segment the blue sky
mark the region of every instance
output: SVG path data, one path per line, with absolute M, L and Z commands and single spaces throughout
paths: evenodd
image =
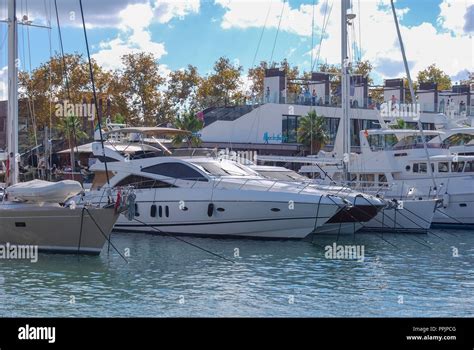
M 153 52 L 161 65 L 163 74 L 190 64 L 197 66 L 202 75 L 211 70 L 214 61 L 221 56 L 226 56 L 248 69 L 252 64 L 262 30 L 264 34 L 255 61 L 270 60 L 280 18 L 283 13 L 274 53 L 274 62 L 286 58 L 302 70 L 310 70 L 312 48 L 314 61 L 320 51 L 319 62 L 339 63 L 340 7 L 338 0 L 316 0 L 313 8 L 313 0 L 258 0 L 184 0 L 180 1 L 158 0 L 83 0 L 92 55 L 106 68 L 120 68 L 120 55 L 128 52 L 145 51 Z M 456 80 L 466 77 L 466 70 L 473 71 L 473 43 L 471 37 L 474 19 L 474 6 L 472 1 L 460 0 L 397 0 L 396 5 L 398 10 L 409 61 L 414 75 L 431 63 L 436 63 Z M 388 0 L 352 0 L 353 12 L 357 15 L 350 36 L 351 42 L 361 51 L 362 59 L 368 59 L 374 64 L 376 81 L 403 75 L 403 67 L 396 39 L 396 34 Z M 81 26 L 78 0 L 57 0 L 59 9 L 66 52 L 85 52 L 84 39 Z M 26 29 L 21 29 L 19 46 L 22 69 L 29 69 L 30 57 L 33 68 L 49 58 L 48 30 L 31 28 L 29 46 Z M 17 0 L 19 17 L 26 13 L 27 5 L 29 17 L 36 23 L 44 23 L 49 17 L 49 7 L 45 10 L 43 1 Z M 0 24 L 0 80 L 5 81 L 6 45 L 3 41 L 6 33 L 6 24 Z M 53 16 L 52 51 L 59 51 L 56 22 Z M 6 18 L 6 0 L 0 0 L 0 18 Z M 320 49 L 319 44 L 323 29 L 324 13 L 329 20 Z M 310 35 L 314 10 L 314 35 Z M 353 54 L 352 59 L 356 60 L 359 54 Z M 47 6 L 51 6 L 50 0 L 46 0 Z

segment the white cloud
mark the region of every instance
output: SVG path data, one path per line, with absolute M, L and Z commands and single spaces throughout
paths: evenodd
M 167 23 L 174 18 L 182 19 L 187 15 L 194 13 L 198 13 L 200 8 L 200 0 L 155 0 L 154 13 L 157 21 L 161 23 Z
M 463 30 L 465 24 L 463 19 L 469 1 L 445 0 L 440 7 L 443 18 L 442 26 L 451 31 L 438 31 L 432 23 L 424 23 L 414 26 L 400 26 L 413 78 L 421 70 L 434 62 L 449 75 L 454 76 L 464 69 L 473 70 L 472 40 Z M 353 11 L 357 16 L 354 22 L 354 30 L 349 28 L 349 40 L 362 46 L 362 59 L 368 59 L 374 64 L 377 76 L 384 78 L 400 77 L 405 74 L 389 0 L 365 0 L 363 1 L 353 1 Z M 249 0 L 214 0 L 226 10 L 220 26 L 224 29 L 238 28 L 243 29 L 263 26 L 268 11 L 267 28 L 277 28 L 283 4 L 283 0 L 263 0 L 256 2 Z M 339 0 L 329 0 L 328 9 L 332 7 L 324 39 L 321 46 L 320 62 L 340 64 L 340 17 L 341 5 Z M 312 5 L 301 5 L 297 8 L 292 8 L 286 1 L 281 23 L 280 30 L 306 37 L 311 37 Z M 315 6 L 315 31 L 317 38 L 313 54 L 316 59 L 326 2 L 320 0 Z M 396 10 L 399 20 L 411 10 L 405 7 Z M 452 7 L 442 7 L 449 2 Z M 359 19 L 361 24 L 359 39 Z M 361 7 L 359 12 L 358 6 L 359 2 Z M 306 57 L 311 56 L 309 51 Z M 352 58 L 356 53 L 352 52 Z
M 164 44 L 155 42 L 152 40 L 150 31 L 147 29 L 150 25 L 153 19 L 153 9 L 150 4 L 133 4 L 128 6 L 120 12 L 118 16 L 120 20 L 119 26 L 120 30 L 117 37 L 109 41 L 102 41 L 99 45 L 100 51 L 93 55 L 93 58 L 106 69 L 116 69 L 122 67 L 121 57 L 124 55 L 144 51 L 152 53 L 158 60 L 167 53 Z
M 99 64 L 108 69 L 116 69 L 122 67 L 121 57 L 126 54 L 134 53 L 143 51 L 152 53 L 157 60 L 167 54 L 164 43 L 153 41 L 149 27 L 153 22 L 168 23 L 174 18 L 182 19 L 186 15 L 199 12 L 200 4 L 200 0 L 182 0 L 178 1 L 164 0 L 156 0 L 152 2 L 133 3 L 120 10 L 116 16 L 120 21 L 115 25 L 119 30 L 117 37 L 108 41 L 102 41 L 99 45 L 100 51 L 93 55 Z M 167 76 L 170 70 L 164 65 L 160 65 L 160 71 L 162 75 Z
M 162 23 L 167 23 L 176 18 L 181 19 L 189 14 L 199 12 L 200 4 L 200 0 L 94 0 L 85 0 L 83 3 L 85 18 L 88 28 L 97 28 L 116 27 L 123 24 L 121 19 L 117 14 L 133 5 L 140 5 L 142 6 L 151 4 L 154 10 L 153 16 L 153 20 Z M 58 9 L 61 25 L 68 26 L 81 27 L 82 25 L 79 5 L 77 0 L 62 0 L 58 2 Z M 50 13 L 49 2 L 46 8 L 43 1 L 30 1 L 28 4 L 29 9 L 28 14 L 31 19 L 35 19 L 35 23 L 46 23 L 49 18 L 54 25 L 56 21 L 55 16 L 54 5 Z M 138 12 L 135 21 L 140 21 L 142 17 Z
M 280 21 L 280 14 L 282 18 L 280 25 L 280 30 L 289 32 L 300 35 L 311 35 L 312 11 L 312 6 L 307 4 L 303 4 L 297 9 L 291 8 L 289 4 L 280 0 L 261 0 L 257 1 L 253 0 L 215 0 L 216 4 L 220 5 L 226 10 L 221 23 L 222 29 L 238 28 L 243 29 L 253 27 L 262 27 L 265 23 L 266 18 L 266 28 L 277 28 Z
M 473 5 L 472 0 L 443 0 L 439 6 L 440 10 L 440 14 L 438 17 L 438 24 L 444 28 L 457 34 L 462 34 L 468 31 L 464 28 L 469 20 L 468 27 L 470 27 L 469 25 L 473 20 L 470 15 L 466 16 L 469 7 Z

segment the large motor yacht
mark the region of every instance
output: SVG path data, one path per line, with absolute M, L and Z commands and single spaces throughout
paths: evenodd
M 126 153 L 118 150 L 117 144 L 105 143 L 105 156 L 107 160 L 107 174 L 105 163 L 101 162 L 103 154 L 99 143 L 93 143 L 92 149 L 97 157 L 97 162 L 89 169 L 95 173 L 94 181 L 88 195 L 94 202 L 101 198 L 107 175 L 111 186 L 117 188 L 132 186 L 136 197 L 135 221 L 122 216 L 115 227 L 117 230 L 211 236 L 218 237 L 230 236 L 264 238 L 302 239 L 324 224 L 349 204 L 338 196 L 329 194 L 315 188 L 301 188 L 294 184 L 266 179 L 244 165 L 229 160 L 198 156 L 191 157 L 187 156 L 177 157 L 169 155 L 162 142 L 158 142 L 155 150 L 149 144 L 144 151 Z M 121 133 L 140 133 L 145 136 L 158 138 L 166 134 L 179 134 L 181 130 L 161 128 L 129 128 L 120 130 Z

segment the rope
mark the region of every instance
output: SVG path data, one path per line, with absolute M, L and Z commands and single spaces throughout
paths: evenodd
M 61 68 L 63 77 L 64 77 L 69 102 L 72 102 L 69 84 L 69 81 L 67 73 L 67 67 L 65 58 L 62 38 L 62 34 L 59 17 L 57 4 L 57 0 L 54 0 L 56 16 L 57 23 L 58 29 L 58 34 L 61 52 L 62 62 Z M 79 153 L 77 142 L 77 136 L 75 124 L 74 120 L 71 120 L 73 137 L 74 139 L 74 144 L 76 149 L 75 152 L 69 140 L 69 148 L 73 150 L 73 153 Z M 71 171 L 74 173 L 75 168 L 75 164 L 73 164 L 73 159 L 70 159 L 71 163 Z M 69 130 L 69 125 L 68 128 Z
M 312 5 L 312 16 L 311 35 L 311 62 L 310 66 L 312 70 L 313 64 L 313 60 L 314 42 L 314 30 L 315 12 L 315 0 L 313 0 Z
M 269 4 L 269 6 L 264 23 L 257 46 L 256 51 L 254 55 L 251 67 L 255 67 L 254 66 L 258 52 L 260 48 L 261 43 L 267 23 L 271 9 L 273 0 L 271 0 Z
M 110 245 L 124 260 L 124 261 L 128 263 L 128 261 L 120 252 L 111 241 L 110 239 L 110 235 L 108 236 L 104 233 L 102 229 L 98 224 L 87 207 L 84 206 L 83 210 L 87 211 L 88 214 L 91 219 L 95 225 L 106 239 Z
M 282 10 L 281 11 L 279 20 L 277 30 L 275 37 L 270 60 L 270 65 L 272 65 L 273 61 L 274 51 L 276 46 L 277 40 L 279 33 L 280 28 L 283 14 L 285 8 L 286 0 L 283 0 Z
M 81 217 L 80 228 L 79 239 L 77 252 L 79 253 L 80 251 L 81 243 L 82 239 L 83 225 L 84 216 L 85 208 L 84 206 L 81 210 Z
M 94 79 L 93 69 L 91 60 L 89 47 L 86 28 L 82 3 L 82 0 L 79 0 L 82 22 L 87 54 L 88 59 L 90 76 L 92 87 L 93 92 L 95 109 L 97 114 L 99 131 L 102 149 L 104 160 L 105 171 L 106 175 L 107 183 L 110 187 L 110 182 L 107 163 L 105 152 L 104 142 L 102 130 L 101 115 L 99 112 L 97 97 Z
M 162 234 L 164 234 L 177 240 L 184 243 L 203 251 L 214 256 L 224 260 L 233 264 L 235 264 L 235 261 L 229 259 L 223 256 L 206 249 L 195 244 L 187 241 L 183 239 L 164 231 L 160 230 L 155 227 L 144 222 L 138 219 L 134 218 L 133 220 L 134 220 L 145 226 L 150 228 Z
M 321 48 L 323 40 L 332 10 L 334 3 L 335 2 L 332 2 L 328 13 L 328 0 L 326 0 L 325 13 L 323 19 L 323 26 L 320 39 L 318 50 L 317 59 L 313 64 L 311 71 L 314 71 L 314 67 L 319 65 L 320 56 L 321 50 Z

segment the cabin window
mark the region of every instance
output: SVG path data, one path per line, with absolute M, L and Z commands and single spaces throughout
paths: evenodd
M 363 187 L 369 187 L 374 185 L 375 178 L 374 174 L 361 174 L 360 177 L 360 182 L 361 182 Z
M 427 173 L 427 163 L 414 163 L 413 166 L 413 172 L 416 173 Z M 432 166 L 433 168 L 433 165 Z
M 438 172 L 441 173 L 445 173 L 449 172 L 449 162 L 439 162 L 438 165 Z
M 209 181 L 203 175 L 196 170 L 189 166 L 185 164 L 179 163 L 160 163 L 155 165 L 143 168 L 142 172 L 155 174 L 176 179 L 190 180 L 203 181 Z
M 464 171 L 465 172 L 474 172 L 474 161 L 468 161 L 466 164 Z
M 142 189 L 163 188 L 167 188 L 178 187 L 163 181 L 157 180 L 151 178 L 135 175 L 129 175 L 117 183 L 114 187 L 121 187 L 132 186 L 137 189 Z
M 454 172 L 462 172 L 464 167 L 465 162 L 463 161 L 461 162 L 452 162 L 451 165 L 451 171 Z
M 381 183 L 386 183 L 387 181 L 386 175 L 384 174 L 379 174 L 378 177 L 378 182 Z

